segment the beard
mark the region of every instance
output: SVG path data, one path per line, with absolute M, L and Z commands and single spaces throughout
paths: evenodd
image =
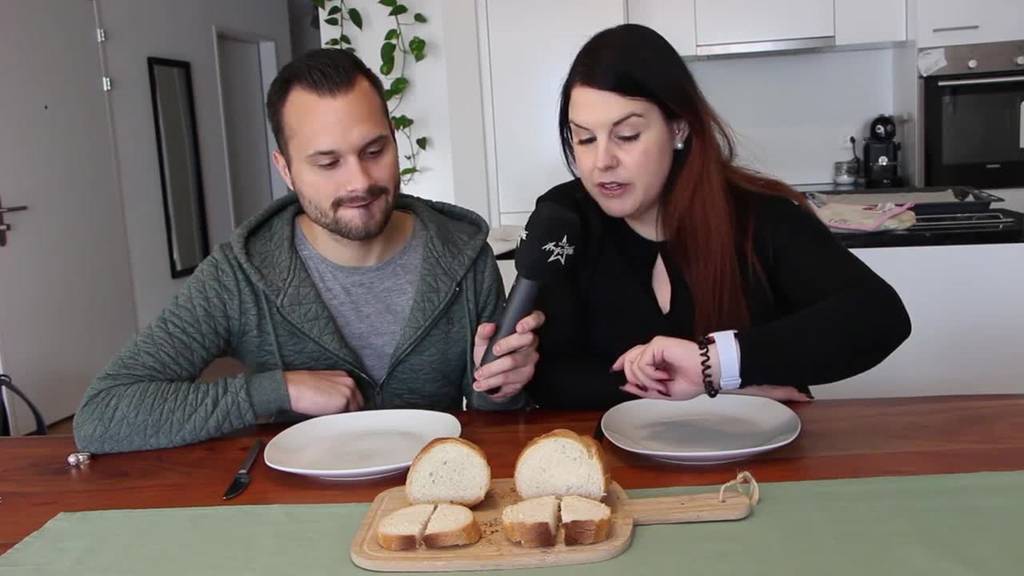
M 351 241 L 363 241 L 373 239 L 382 233 L 388 224 L 394 210 L 399 184 L 397 181 L 393 188 L 373 184 L 363 191 L 355 194 L 336 197 L 327 208 L 320 206 L 310 198 L 296 189 L 296 194 L 305 213 L 316 224 L 335 235 Z M 353 210 L 345 207 L 362 205 L 369 204 Z

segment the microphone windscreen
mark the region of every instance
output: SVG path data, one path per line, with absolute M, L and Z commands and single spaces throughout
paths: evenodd
M 515 262 L 518 275 L 537 282 L 545 282 L 564 272 L 572 261 L 581 237 L 581 225 L 578 215 L 561 205 L 551 202 L 539 202 L 529 218 L 516 250 Z

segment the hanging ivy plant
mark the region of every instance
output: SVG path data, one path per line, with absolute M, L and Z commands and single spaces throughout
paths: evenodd
M 404 184 L 408 182 L 419 172 L 419 153 L 427 147 L 428 137 L 414 138 L 413 126 L 415 121 L 406 115 L 395 115 L 410 84 L 406 72 L 406 65 L 410 56 L 418 63 L 426 57 L 426 42 L 420 37 L 415 35 L 409 38 L 406 31 L 408 27 L 428 22 L 426 16 L 418 12 L 414 13 L 411 20 L 402 17 L 410 12 L 407 6 L 397 0 L 379 0 L 379 4 L 389 9 L 388 16 L 393 18 L 394 26 L 386 31 L 380 50 L 381 62 L 379 73 L 391 82 L 384 91 L 385 98 L 389 104 L 389 109 L 395 130 L 405 137 L 410 152 L 404 156 L 407 165 L 400 172 Z M 395 75 L 396 61 L 398 70 Z
M 413 130 L 415 119 L 397 112 L 411 84 L 406 74 L 406 66 L 411 56 L 413 62 L 419 62 L 426 58 L 427 42 L 421 37 L 407 34 L 409 27 L 428 22 L 427 16 L 419 12 L 414 12 L 409 20 L 409 7 L 398 0 L 378 0 L 378 4 L 387 10 L 387 16 L 393 19 L 393 26 L 387 30 L 380 47 L 381 64 L 379 71 L 385 85 L 384 95 L 393 127 L 407 141 L 409 153 L 403 155 L 405 162 L 400 171 L 401 181 L 406 185 L 421 171 L 419 153 L 427 148 L 429 141 L 427 136 L 416 136 Z M 335 0 L 330 8 L 326 8 L 328 0 L 312 0 L 316 7 L 326 11 L 323 23 L 338 27 L 338 36 L 325 41 L 326 46 L 340 48 L 356 52 L 351 39 L 345 32 L 346 21 L 362 31 L 363 20 L 361 13 L 355 8 L 348 6 L 345 0 Z
M 351 8 L 347 6 L 345 0 L 338 0 L 337 4 L 334 5 L 329 8 L 323 21 L 328 25 L 340 27 L 338 37 L 329 39 L 325 44 L 330 47 L 336 47 L 343 48 L 351 52 L 356 52 L 351 39 L 345 32 L 345 23 L 349 22 L 358 29 L 362 30 L 363 21 L 361 13 L 355 8 Z M 320 10 L 326 9 L 326 0 L 312 0 L 314 5 Z

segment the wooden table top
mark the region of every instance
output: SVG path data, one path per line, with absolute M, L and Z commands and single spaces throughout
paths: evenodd
M 613 478 L 626 489 L 670 486 L 719 484 L 734 477 L 738 469 L 749 470 L 761 482 L 993 471 L 1024 470 L 1024 395 L 999 395 L 857 400 L 820 400 L 812 403 L 791 405 L 801 418 L 803 430 L 793 444 L 739 463 L 705 466 L 670 465 L 642 458 L 603 442 Z M 260 459 L 252 469 L 252 485 L 240 496 L 227 502 L 220 499 L 255 437 L 269 440 L 284 427 L 277 424 L 253 428 L 233 436 L 175 449 L 97 456 L 82 469 L 66 467 L 65 458 L 76 449 L 70 436 L 0 438 L 0 553 L 4 552 L 60 512 L 110 509 L 298 503 L 369 502 L 381 491 L 404 483 L 404 474 L 364 482 L 332 482 L 284 473 L 268 468 Z M 600 420 L 601 412 L 536 411 L 517 413 L 459 413 L 464 437 L 480 445 L 487 452 L 494 478 L 511 477 L 517 452 L 532 438 L 555 428 L 567 428 L 590 436 Z

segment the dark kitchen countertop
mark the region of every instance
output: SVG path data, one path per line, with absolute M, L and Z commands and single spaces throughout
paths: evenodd
M 982 226 L 978 230 L 946 229 L 927 230 L 917 229 L 865 232 L 832 231 L 834 235 L 846 248 L 864 248 L 953 245 L 1024 243 L 1024 214 L 998 207 L 1001 200 L 997 194 L 990 208 L 969 201 L 954 209 L 957 213 L 964 212 L 960 220 L 969 220 L 982 213 L 1013 220 L 1010 224 Z M 882 188 L 866 189 L 861 185 L 813 184 L 795 185 L 794 189 L 804 193 L 813 192 L 832 200 L 841 195 L 840 201 L 855 203 L 858 194 L 870 194 L 875 195 L 893 192 L 896 197 L 899 193 L 926 189 L 888 189 Z M 914 211 L 920 218 L 924 212 L 932 214 L 938 212 L 932 207 Z M 986 192 L 980 191 L 980 195 L 987 196 Z

